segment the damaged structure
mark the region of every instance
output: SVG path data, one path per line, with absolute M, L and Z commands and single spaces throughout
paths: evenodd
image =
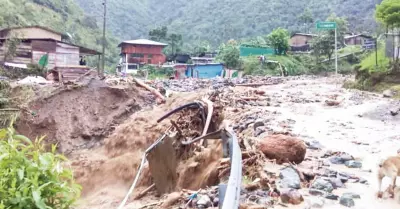
M 0 63 L 7 67 L 14 67 L 27 69 L 31 65 L 39 65 L 39 61 L 45 56 L 47 56 L 46 66 L 41 66 L 46 68 L 49 72 L 53 74 L 56 79 L 65 81 L 72 80 L 89 71 L 91 69 L 80 62 L 81 58 L 87 56 L 98 56 L 100 57 L 101 53 L 92 49 L 66 42 L 64 38 L 66 37 L 64 34 L 41 26 L 29 26 L 27 27 L 17 27 L 0 30 L 0 58 L 1 56 Z M 14 51 L 11 53 L 9 45 L 12 44 L 16 45 Z

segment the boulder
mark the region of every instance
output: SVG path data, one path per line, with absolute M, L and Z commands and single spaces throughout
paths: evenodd
M 361 162 L 350 160 L 352 161 L 346 161 L 345 164 L 348 168 L 360 168 L 362 167 L 362 163 Z
M 285 135 L 270 135 L 260 143 L 259 148 L 264 154 L 267 158 L 276 160 L 278 164 L 286 163 L 288 162 L 292 163 L 299 164 L 305 159 L 306 151 L 306 147 L 305 143 L 301 140 L 297 138 Z
M 392 90 L 388 89 L 388 90 L 383 91 L 383 97 L 388 98 L 390 98 L 394 96 L 394 94 Z
M 332 189 L 334 189 L 331 183 L 330 182 L 320 178 L 317 179 L 312 183 L 311 188 L 314 189 L 320 190 L 330 193 L 334 190 Z
M 289 204 L 297 205 L 301 204 L 304 200 L 303 196 L 295 189 L 283 189 L 285 190 L 281 190 L 281 196 L 280 196 L 282 203 Z
M 293 167 L 289 166 L 289 167 L 284 168 L 280 171 L 280 175 L 279 175 L 281 180 L 280 187 L 283 188 L 301 189 L 300 183 L 301 183 L 300 177 L 298 173 Z
M 348 207 L 352 207 L 355 206 L 355 201 L 354 203 L 353 196 L 350 194 L 345 194 L 341 196 L 340 199 L 339 203 L 344 206 Z

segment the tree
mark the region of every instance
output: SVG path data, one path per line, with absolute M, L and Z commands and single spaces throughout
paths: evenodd
M 177 34 L 173 33 L 168 36 L 168 42 L 171 49 L 171 54 L 175 54 L 180 51 L 180 47 L 182 46 L 182 36 L 181 34 Z
M 211 47 L 209 42 L 207 41 L 200 41 L 202 42 L 198 42 L 194 48 L 194 53 L 197 55 L 195 56 L 200 55 L 206 53 L 204 52 L 209 52 L 211 51 Z
M 399 28 L 400 28 L 400 1 L 396 0 L 383 0 L 381 4 L 377 6 L 375 15 L 376 19 L 390 29 Z
M 334 43 L 335 45 L 335 40 L 330 36 L 328 32 L 324 32 L 324 33 L 319 35 L 319 36 L 314 38 L 311 42 L 311 47 L 313 51 L 313 53 L 316 58 L 317 62 L 319 62 L 321 56 L 327 56 L 329 60 L 331 59 L 335 49 Z
M 331 22 L 335 22 L 337 25 L 337 31 L 338 47 L 343 46 L 345 45 L 345 41 L 344 39 L 345 35 L 348 31 L 348 22 L 346 19 L 346 18 L 336 16 L 336 14 L 332 13 L 327 19 L 326 21 Z M 335 32 L 334 30 L 330 30 L 329 33 L 330 39 L 331 37 L 334 41 L 335 36 Z
M 377 6 L 375 15 L 376 19 L 384 25 L 388 29 L 393 30 L 393 34 L 397 30 L 400 30 L 400 1 L 396 0 L 383 0 L 381 4 Z M 397 58 L 393 57 L 393 60 L 394 58 L 397 64 L 399 60 L 398 56 Z M 400 48 L 397 48 L 397 54 L 399 54 L 400 52 Z M 397 37 L 398 36 L 400 36 L 400 31 L 398 31 Z M 393 45 L 393 49 L 395 50 L 395 45 Z M 393 36 L 393 41 L 395 38 L 395 36 Z
M 149 31 L 149 36 L 150 40 L 157 41 L 162 41 L 167 39 L 168 28 L 165 26 L 162 27 L 153 29 Z
M 217 60 L 219 60 L 224 63 L 226 67 L 231 69 L 235 69 L 239 68 L 241 63 L 240 58 L 240 51 L 239 46 L 237 42 L 233 40 L 231 40 L 226 43 L 227 44 L 222 44 L 219 48 L 219 52 L 217 58 Z
M 275 49 L 275 53 L 278 55 L 281 55 L 286 54 L 286 53 L 289 48 L 289 44 L 288 42 L 289 38 L 289 34 L 287 30 L 285 29 L 279 28 L 277 29 L 276 29 L 269 34 L 267 38 L 270 43 L 271 46 Z
M 310 23 L 311 25 L 314 21 L 313 15 L 310 9 L 308 8 L 306 8 L 302 14 L 298 17 L 300 23 L 304 24 L 304 33 L 309 33 L 310 31 Z

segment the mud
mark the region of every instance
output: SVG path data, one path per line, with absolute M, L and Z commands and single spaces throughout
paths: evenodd
M 31 138 L 46 136 L 46 142 L 58 145 L 60 151 L 67 154 L 76 149 L 88 147 L 93 147 L 112 132 L 118 124 L 124 121 L 135 112 L 139 111 L 145 105 L 150 102 L 148 93 L 134 87 L 126 88 L 114 88 L 108 87 L 100 81 L 94 81 L 85 86 L 80 86 L 64 89 L 58 93 L 44 99 L 37 100 L 30 103 L 28 111 L 24 112 L 17 124 L 17 131 Z

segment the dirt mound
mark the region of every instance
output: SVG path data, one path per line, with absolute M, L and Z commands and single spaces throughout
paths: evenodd
M 58 93 L 47 98 L 30 103 L 29 111 L 25 112 L 17 124 L 17 131 L 22 134 L 34 138 L 46 135 L 46 141 L 50 143 L 57 143 L 61 152 L 68 153 L 75 149 L 94 146 L 97 142 L 110 134 L 113 130 L 115 125 L 119 124 L 147 103 L 149 96 L 147 92 L 134 88 L 113 88 L 106 86 L 103 82 L 95 80 L 91 82 L 86 86 L 77 86 L 74 88 L 67 88 Z

